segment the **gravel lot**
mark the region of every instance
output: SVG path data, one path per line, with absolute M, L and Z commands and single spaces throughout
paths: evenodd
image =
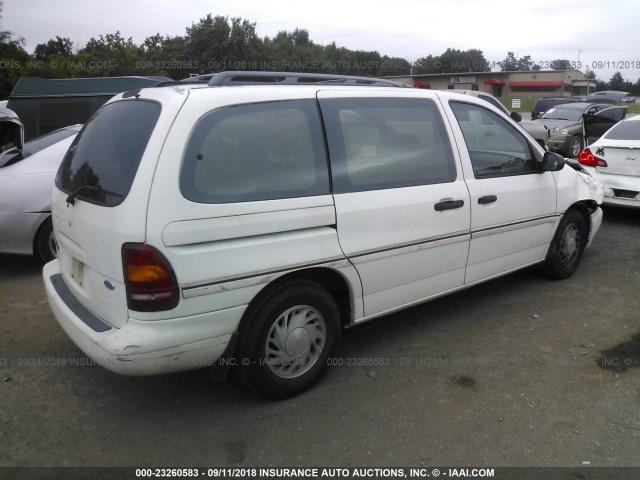
M 346 331 L 337 361 L 317 387 L 298 398 L 276 402 L 257 397 L 234 380 L 212 383 L 205 371 L 139 378 L 122 377 L 91 364 L 65 335 L 47 308 L 38 262 L 28 257 L 0 255 L 0 466 L 221 466 L 327 466 L 346 467 L 369 466 L 480 466 L 640 466 L 640 372 L 638 356 L 640 325 L 640 211 L 606 208 L 604 224 L 574 277 L 560 282 L 549 281 L 527 270 Z

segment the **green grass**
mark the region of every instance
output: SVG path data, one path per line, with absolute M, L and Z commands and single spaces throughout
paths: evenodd
M 513 97 L 499 97 L 498 99 L 509 111 L 524 112 L 531 112 L 535 103 L 540 97 L 524 96 L 515 96 Z M 517 109 L 512 108 L 512 99 L 521 99 L 521 107 Z
M 628 113 L 640 114 L 640 104 L 634 103 L 632 104 L 623 104 L 629 106 L 628 111 Z

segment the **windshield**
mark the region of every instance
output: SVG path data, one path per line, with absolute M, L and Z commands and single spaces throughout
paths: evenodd
M 550 109 L 541 116 L 541 118 L 546 119 L 568 120 L 573 121 L 580 122 L 582 117 L 583 109 L 568 108 L 564 106 L 557 106 Z
M 76 138 L 64 158 L 57 175 L 56 186 L 76 198 L 85 200 L 91 203 L 111 207 L 122 203 L 128 194 L 138 169 L 143 154 L 160 113 L 160 105 L 150 101 L 136 99 L 120 101 L 105 105 L 88 121 L 84 128 Z
M 0 168 L 6 167 L 15 164 L 48 147 L 64 139 L 76 134 L 79 130 L 81 126 L 77 126 L 59 130 L 36 138 L 26 142 L 22 151 L 17 147 L 13 147 L 5 151 L 0 154 Z
M 79 127 L 74 128 L 65 128 L 46 134 L 25 142 L 23 150 L 23 157 L 25 158 L 58 142 L 75 134 L 79 131 Z

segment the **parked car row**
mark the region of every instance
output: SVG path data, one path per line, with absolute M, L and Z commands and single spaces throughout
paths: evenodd
M 556 105 L 545 112 L 534 122 L 544 126 L 547 132 L 547 144 L 550 150 L 560 153 L 571 158 L 577 158 L 585 144 L 584 120 L 591 122 L 594 126 L 591 131 L 591 136 L 585 138 L 589 143 L 595 140 L 610 127 L 624 118 L 628 107 L 614 107 L 608 104 L 596 104 L 584 102 L 575 102 Z M 596 123 L 600 128 L 594 128 Z
M 36 199 L 46 199 L 48 193 L 41 180 L 45 178 L 53 178 L 57 162 L 61 161 L 61 153 L 70 141 L 61 143 L 59 148 L 48 148 L 28 162 L 20 162 L 20 167 L 6 168 L 40 150 L 39 145 L 50 146 L 57 140 L 76 133 L 79 127 L 58 130 L 54 135 L 39 137 L 25 144 L 25 151 L 21 151 L 24 135 L 24 129 L 15 112 L 3 108 L 0 112 L 0 176 L 2 185 L 9 185 L 9 178 L 12 185 L 20 185 L 18 195 L 0 194 L 0 225 L 17 225 L 19 228 L 4 228 L 0 235 L 0 252 L 35 254 L 45 261 L 56 255 L 56 246 L 51 231 L 48 205 L 42 211 L 34 210 Z M 538 100 L 532 112 L 532 118 L 539 116 L 542 109 L 549 112 L 539 121 L 523 120 L 520 114 L 508 111 L 496 98 L 485 92 L 461 90 L 457 92 L 483 99 L 502 111 L 517 122 L 542 146 L 571 157 L 576 157 L 585 145 L 582 133 L 583 118 L 578 114 L 581 107 L 586 107 L 582 113 L 593 118 L 588 141 L 592 142 L 610 126 L 624 116 L 624 109 L 608 110 L 609 105 L 599 104 L 587 107 L 582 103 L 574 108 L 565 105 L 580 101 L 578 97 L 549 97 Z M 250 78 L 244 73 L 215 80 L 225 85 L 253 83 L 259 73 L 253 73 Z M 590 98 L 602 101 L 617 101 L 625 92 L 607 92 L 594 93 Z M 405 86 L 386 80 L 359 79 L 359 84 L 397 86 Z M 187 80 L 183 83 L 208 83 L 215 75 L 206 75 Z M 38 182 L 33 188 L 25 185 L 25 171 L 29 171 L 30 182 Z M 323 81 L 344 82 L 344 79 L 324 75 Z M 38 165 L 42 166 L 42 175 L 38 174 Z M 598 118 L 604 120 L 595 128 Z M 575 119 L 560 120 L 565 117 L 575 117 Z M 6 187 L 3 192 L 15 191 Z M 17 216 L 21 219 L 17 222 L 13 219 Z M 28 195 L 29 201 L 23 200 Z
M 583 101 L 583 99 L 576 97 L 545 97 L 537 100 L 534 105 L 531 112 L 531 119 L 532 121 L 537 119 L 544 113 L 551 108 L 563 104 L 579 102 Z
M 631 206 L 640 203 L 640 170 L 636 166 L 640 120 L 620 121 L 626 110 L 606 103 L 574 102 L 552 106 L 538 121 L 525 121 L 485 92 L 415 90 L 390 82 L 352 77 L 305 74 L 227 72 L 190 82 L 125 92 L 109 101 L 84 126 L 74 125 L 22 144 L 15 125 L 6 131 L 4 152 L 0 153 L 0 251 L 36 254 L 48 262 L 43 272 L 47 296 L 56 318 L 75 343 L 99 364 L 124 375 L 148 375 L 216 364 L 219 377 L 226 375 L 225 360 L 248 386 L 268 396 L 287 397 L 304 391 L 319 379 L 337 348 L 341 329 L 532 265 L 558 280 L 572 275 L 602 220 L 601 202 Z M 579 156 L 577 165 L 553 151 Z M 587 150 L 572 140 L 585 137 L 591 144 Z
M 553 107 L 563 104 L 572 103 L 583 102 L 595 104 L 606 104 L 615 105 L 621 102 L 626 102 L 630 98 L 627 92 L 615 91 L 608 90 L 608 91 L 593 92 L 585 97 L 578 97 L 574 96 L 568 97 L 544 97 L 537 100 L 534 105 L 531 112 L 531 120 L 536 120 L 544 113 Z

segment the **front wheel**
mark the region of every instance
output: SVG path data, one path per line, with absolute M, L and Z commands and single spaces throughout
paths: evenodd
M 563 279 L 567 278 L 573 274 L 577 268 L 579 264 L 586 245 L 588 233 L 583 216 L 578 212 L 574 210 L 566 212 L 551 243 L 547 257 L 541 268 L 542 273 L 551 278 L 558 279 Z
M 315 384 L 326 370 L 329 357 L 333 354 L 340 338 L 340 315 L 335 300 L 325 288 L 311 281 L 299 280 L 286 283 L 267 291 L 250 309 L 241 329 L 237 355 L 237 370 L 241 380 L 251 388 L 269 397 L 286 398 L 303 392 Z
M 582 141 L 580 137 L 578 136 L 573 136 L 570 141 L 569 147 L 568 149 L 568 153 L 571 158 L 577 158 L 582 150 Z

